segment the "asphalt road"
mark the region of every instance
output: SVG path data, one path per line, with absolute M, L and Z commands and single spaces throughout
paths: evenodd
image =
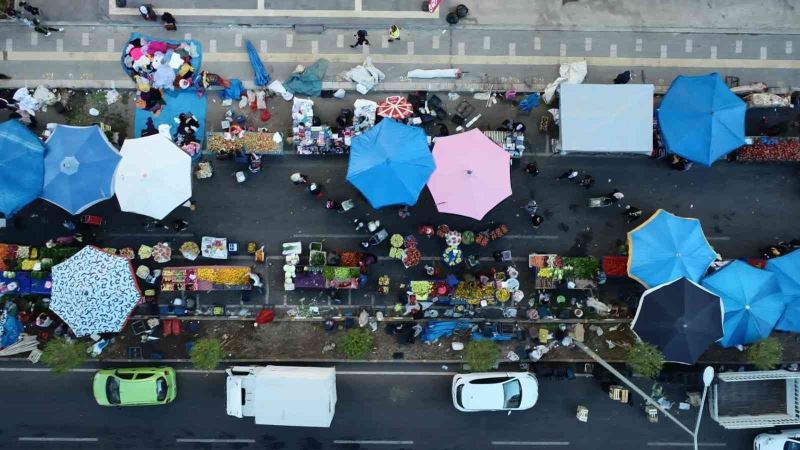
M 338 401 L 332 426 L 328 429 L 255 426 L 251 419 L 236 419 L 225 414 L 224 373 L 203 374 L 178 371 L 179 394 L 175 403 L 161 407 L 104 409 L 95 404 L 90 391 L 91 370 L 59 376 L 44 372 L 0 372 L 0 382 L 6 387 L 0 412 L 0 446 L 7 448 L 89 449 L 98 448 L 133 449 L 171 448 L 290 449 L 436 449 L 543 448 L 586 449 L 611 448 L 624 450 L 667 449 L 689 445 L 690 437 L 663 417 L 658 424 L 648 423 L 642 409 L 612 402 L 591 377 L 568 380 L 540 379 L 540 399 L 533 409 L 508 415 L 504 413 L 460 413 L 453 408 L 450 393 L 451 375 L 438 367 L 416 372 L 387 374 L 371 369 L 340 367 L 337 385 Z M 701 430 L 700 443 L 712 448 L 749 449 L 755 432 L 723 430 L 705 415 Z M 589 407 L 589 421 L 583 424 L 574 418 L 578 404 Z M 697 410 L 675 413 L 691 427 Z M 676 394 L 671 400 L 682 400 L 683 393 L 676 386 L 666 386 Z

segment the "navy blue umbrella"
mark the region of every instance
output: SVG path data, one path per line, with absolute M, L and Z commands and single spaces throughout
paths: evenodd
M 257 86 L 266 86 L 270 81 L 270 77 L 263 65 L 258 54 L 251 41 L 247 40 L 246 45 L 250 62 L 254 72 L 254 81 Z

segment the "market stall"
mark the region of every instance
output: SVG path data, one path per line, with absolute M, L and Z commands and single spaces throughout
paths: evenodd
M 746 144 L 738 149 L 736 153 L 738 161 L 760 162 L 783 161 L 800 161 L 800 138 L 796 137 L 765 137 L 749 137 L 745 139 Z
M 353 128 L 346 128 L 337 133 L 329 126 L 314 123 L 313 106 L 314 102 L 309 99 L 302 99 L 295 97 L 293 101 L 292 112 L 292 138 L 297 154 L 304 155 L 336 155 L 345 154 L 349 151 L 350 141 L 354 134 Z
M 204 292 L 228 290 L 250 290 L 250 268 L 245 266 L 184 266 L 164 268 L 162 272 L 161 292 L 192 292 L 199 291 Z
M 524 132 L 510 131 L 486 130 L 482 132 L 495 143 L 508 152 L 511 157 L 517 159 L 521 158 L 526 148 L 525 141 L 525 137 Z
M 283 135 L 277 132 L 255 131 L 245 131 L 241 138 L 237 136 L 231 136 L 230 133 L 218 132 L 209 132 L 206 137 L 207 141 L 207 150 L 219 154 L 233 153 L 237 152 L 250 153 L 255 153 L 261 155 L 281 155 L 284 151 Z

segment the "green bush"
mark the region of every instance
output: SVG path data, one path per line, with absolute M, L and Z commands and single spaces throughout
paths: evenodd
M 777 338 L 771 337 L 754 344 L 747 349 L 746 355 L 747 361 L 759 370 L 771 370 L 778 366 L 782 360 L 782 346 Z
M 215 369 L 223 358 L 224 354 L 221 341 L 215 338 L 202 338 L 195 342 L 190 352 L 190 358 L 195 368 L 202 370 L 210 371 Z
M 628 349 L 626 353 L 626 364 L 635 374 L 654 379 L 661 371 L 663 367 L 663 355 L 659 349 L 653 345 L 642 342 L 637 342 Z
M 348 359 L 359 359 L 363 357 L 372 350 L 373 344 L 373 338 L 369 331 L 365 328 L 355 328 L 347 331 L 341 339 L 340 344 L 342 350 Z
M 464 361 L 470 366 L 470 370 L 474 372 L 481 372 L 491 370 L 497 364 L 500 350 L 499 346 L 491 340 L 478 340 L 476 341 L 470 341 L 465 347 Z
M 88 346 L 85 344 L 75 343 L 62 338 L 54 338 L 45 344 L 40 360 L 51 369 L 54 373 L 63 374 L 82 365 L 87 360 L 87 352 Z

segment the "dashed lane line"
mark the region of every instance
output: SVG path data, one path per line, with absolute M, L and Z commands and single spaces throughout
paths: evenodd
M 253 444 L 257 441 L 254 439 L 214 439 L 210 438 L 206 439 L 202 438 L 177 438 L 175 443 L 214 443 L 237 444 Z
M 648 442 L 647 445 L 649 447 L 692 447 L 695 445 L 690 442 Z M 725 443 L 698 443 L 698 447 L 725 447 L 728 445 Z
M 566 446 L 570 445 L 570 441 L 492 441 L 490 445 L 499 446 L 544 446 L 548 447 L 555 446 Z
M 25 442 L 97 442 L 100 440 L 96 437 L 18 437 L 18 441 Z
M 414 441 L 410 440 L 335 440 L 332 442 L 336 445 L 414 445 Z

